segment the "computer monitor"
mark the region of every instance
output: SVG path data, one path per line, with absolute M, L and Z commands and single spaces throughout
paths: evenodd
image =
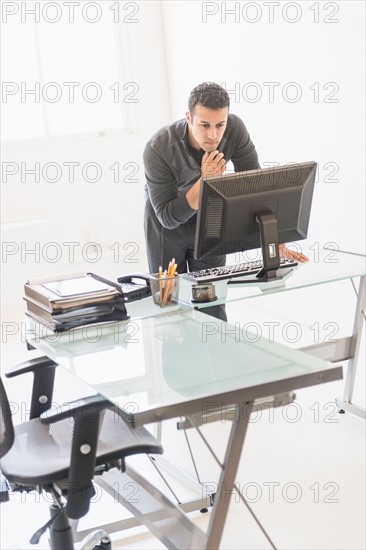
M 194 246 L 194 255 L 196 259 L 204 259 L 210 256 L 216 256 L 262 247 L 263 268 L 257 275 L 257 280 L 270 281 L 284 277 L 285 273 L 280 266 L 279 244 L 305 239 L 307 235 L 317 166 L 316 162 L 301 163 L 253 170 L 218 176 L 212 176 L 202 180 Z

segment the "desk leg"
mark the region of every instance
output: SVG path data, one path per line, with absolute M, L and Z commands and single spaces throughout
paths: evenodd
M 237 404 L 235 418 L 233 422 L 226 451 L 221 475 L 219 481 L 218 489 L 215 495 L 213 507 L 207 532 L 207 540 L 206 549 L 217 550 L 219 547 L 230 503 L 231 495 L 234 491 L 235 480 L 245 437 L 249 421 L 250 413 L 246 404 Z M 245 407 L 245 415 L 244 412 L 244 405 Z
M 337 397 L 336 402 L 341 413 L 347 411 L 366 419 L 366 413 L 365 409 L 352 403 L 353 392 L 354 388 L 356 371 L 360 345 L 365 312 L 365 290 L 366 278 L 364 275 L 360 280 L 357 303 L 352 336 L 350 344 L 349 358 L 343 398 L 343 400 Z

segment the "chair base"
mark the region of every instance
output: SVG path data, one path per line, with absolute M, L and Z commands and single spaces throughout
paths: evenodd
M 31 543 L 38 543 L 39 538 L 48 527 L 49 529 L 49 538 L 50 550 L 75 550 L 73 530 L 69 519 L 66 515 L 66 505 L 57 506 L 53 504 L 49 506 L 50 514 L 50 518 L 49 522 L 35 533 L 31 539 Z M 97 529 L 87 535 L 77 546 L 78 550 L 112 550 L 111 541 L 106 532 L 101 529 Z
M 74 546 L 72 530 L 68 519 L 65 513 L 65 509 L 64 507 L 62 513 L 58 515 L 52 523 L 49 529 L 50 537 L 50 546 L 51 550 L 74 550 Z M 59 511 L 59 507 L 52 504 L 50 507 L 50 514 L 51 518 L 55 517 Z

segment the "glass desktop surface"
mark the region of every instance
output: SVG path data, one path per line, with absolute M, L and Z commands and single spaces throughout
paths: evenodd
M 234 333 L 227 330 L 228 325 L 209 319 L 203 312 L 191 310 L 164 313 L 159 316 L 88 328 L 86 332 L 79 329 L 64 334 L 41 338 L 29 339 L 29 343 L 56 362 L 66 368 L 129 414 L 138 422 L 146 423 L 201 411 L 206 407 L 220 407 L 240 401 L 249 401 L 287 391 L 341 378 L 341 368 L 332 366 L 318 358 L 267 340 L 263 338 L 254 344 L 238 339 Z
M 272 294 L 297 289 L 363 276 L 366 272 L 366 255 L 339 251 L 332 248 L 326 249 L 314 245 L 307 250 L 303 247 L 302 251 L 309 257 L 309 262 L 301 264 L 294 268 L 288 277 L 282 280 L 268 283 L 258 283 L 228 284 L 228 279 L 221 281 L 214 281 L 217 300 L 213 302 L 201 303 L 192 303 L 191 298 L 191 290 L 192 282 L 182 278 L 180 298 L 182 304 L 198 308 L 205 308 L 210 306 Z M 245 260 L 245 258 L 239 258 L 238 263 Z M 241 279 L 239 277 L 231 279 L 235 281 Z

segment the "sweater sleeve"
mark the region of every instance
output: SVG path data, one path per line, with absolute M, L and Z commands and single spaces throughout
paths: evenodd
M 258 157 L 255 147 L 251 139 L 248 131 L 242 120 L 239 117 L 235 116 L 237 124 L 236 130 L 235 149 L 231 159 L 234 166 L 235 172 L 242 171 L 251 170 L 260 168 Z
M 173 173 L 167 162 L 160 156 L 149 141 L 146 146 L 143 155 L 144 166 L 147 186 L 150 202 L 159 221 L 165 228 L 172 229 L 188 221 L 196 212 L 189 205 L 185 195 L 188 188 L 179 189 Z

